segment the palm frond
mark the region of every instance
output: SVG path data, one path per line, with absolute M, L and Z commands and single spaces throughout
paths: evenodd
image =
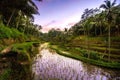
M 116 3 L 116 0 L 114 0 L 112 4 L 113 7 Z
M 109 1 L 107 0 L 103 1 L 106 3 Z
M 111 8 L 111 1 L 109 0 L 107 0 L 106 5 L 108 8 Z
M 34 8 L 38 10 L 38 8 L 35 3 L 31 0 L 29 0 L 29 2 Z
M 108 9 L 108 8 L 105 4 L 101 4 L 103 5 L 100 5 L 100 8 Z
M 35 0 L 38 1 L 44 1 L 42 0 Z

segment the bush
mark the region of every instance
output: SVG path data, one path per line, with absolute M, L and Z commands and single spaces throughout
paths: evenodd
M 100 59 L 100 55 L 96 52 L 90 52 L 90 59 L 99 60 Z
M 10 29 L 11 28 L 4 26 L 1 22 L 0 24 L 0 39 L 9 38 L 17 38 L 24 37 L 24 35 L 17 30 L 12 28 Z

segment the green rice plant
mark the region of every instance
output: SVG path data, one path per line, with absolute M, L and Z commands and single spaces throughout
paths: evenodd
M 99 54 L 96 52 L 90 52 L 90 59 L 99 60 L 100 58 L 100 54 Z
M 103 56 L 101 55 L 96 52 L 97 53 L 94 52 L 92 53 L 91 58 L 88 58 L 84 56 L 79 56 L 75 54 L 72 53 L 74 52 L 66 51 L 70 54 L 65 54 L 61 51 L 64 51 L 62 50 L 58 47 L 53 47 L 51 46 L 50 48 L 56 51 L 58 54 L 68 57 L 78 60 L 80 60 L 84 62 L 86 62 L 90 64 L 92 64 L 103 67 L 111 68 L 115 69 L 113 68 L 118 69 L 120 69 L 119 65 L 120 67 L 120 63 L 112 61 L 113 62 L 107 62 L 103 60 L 99 57 Z M 87 52 L 87 51 L 83 49 L 84 50 L 80 50 L 82 54 L 84 54 L 85 56 L 86 52 L 85 54 L 83 53 L 84 51 Z M 98 54 L 98 55 L 97 56 L 97 54 Z M 93 58 L 93 59 L 92 60 L 92 58 Z

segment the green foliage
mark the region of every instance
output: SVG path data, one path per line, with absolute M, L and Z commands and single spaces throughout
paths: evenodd
M 0 24 L 0 39 L 8 38 L 6 39 L 11 38 L 15 38 L 13 39 L 23 37 L 24 39 L 24 35 L 17 30 L 13 28 L 11 28 L 11 29 L 7 27 L 2 24 Z
M 20 64 L 17 61 L 16 62 L 11 62 L 11 66 L 9 66 L 10 67 L 4 70 L 4 72 L 0 75 L 0 80 L 32 80 L 30 79 L 30 72 L 29 72 L 30 70 L 29 70 L 29 67 L 30 65 L 29 66 L 24 66 Z M 29 77 L 27 75 L 29 75 Z M 26 68 L 27 68 L 27 69 Z M 25 70 L 26 69 L 26 70 Z
M 119 42 L 120 41 L 120 37 L 111 37 L 111 41 L 114 42 Z
M 29 0 L 30 1 L 26 0 L 22 0 L 18 1 L 14 0 L 11 2 L 9 0 L 5 0 L 4 2 L 4 0 L 0 2 L 0 8 L 1 6 L 0 11 L 0 15 L 4 16 L 3 17 L 3 21 L 8 24 L 6 25 L 9 25 L 9 22 L 12 27 L 13 25 L 18 23 L 18 19 L 16 19 L 16 18 L 20 16 L 21 17 L 22 16 L 27 16 L 31 18 L 32 20 L 33 18 L 33 14 L 39 14 L 38 9 L 35 3 L 33 2 L 35 1 Z M 20 20 L 22 18 L 19 18 L 19 19 Z M 40 1 L 42 0 L 38 0 Z
M 60 46 L 59 48 L 65 51 L 68 51 L 72 53 L 72 55 L 82 56 L 83 57 L 88 58 L 88 50 L 79 48 L 74 48 L 68 47 L 70 48 L 62 47 Z M 101 56 L 98 52 L 94 51 L 89 51 L 90 57 L 90 59 L 99 60 L 100 60 L 100 56 Z
M 31 61 L 32 57 L 36 55 L 35 54 L 39 53 L 38 52 L 38 48 L 37 50 L 38 45 L 36 48 L 35 44 L 40 44 L 37 42 L 27 42 L 23 43 L 20 43 L 12 45 L 13 46 L 12 51 L 18 52 L 19 53 L 18 60 L 23 61 L 27 61 L 25 60 Z
M 10 76 L 11 69 L 6 69 L 0 76 L 0 80 L 9 80 Z
M 90 52 L 90 59 L 99 60 L 100 58 L 100 54 L 99 54 L 96 52 Z
M 18 55 L 13 58 L 12 56 L 9 56 L 9 53 L 4 54 L 0 54 L 0 58 L 4 56 L 7 58 L 7 56 L 9 57 L 9 61 L 7 61 L 11 64 L 7 66 L 11 69 L 9 70 L 10 69 L 5 69 L 4 73 L 2 73 L 1 77 L 0 75 L 0 80 L 31 80 L 31 73 L 32 75 L 31 70 L 31 62 L 34 56 L 39 53 L 38 50 L 39 44 L 41 43 L 37 42 L 26 42 L 22 43 L 17 43 L 10 46 L 12 47 L 10 51 L 13 52 L 18 53 L 16 54 Z M 11 53 L 13 54 L 15 53 Z
M 87 58 L 82 56 L 79 56 L 72 52 L 68 51 L 66 51 L 70 54 L 66 54 L 62 51 L 64 50 L 60 50 L 62 49 L 57 47 L 51 46 L 49 47 L 54 50 L 55 50 L 58 54 L 68 57 L 78 60 L 80 60 L 87 63 L 92 64 L 103 67 L 115 69 L 120 69 L 119 65 L 120 67 L 120 63 L 116 62 L 105 62 L 101 60 L 96 60 L 95 57 L 96 58 L 100 55 L 96 56 L 95 53 L 92 53 L 92 57 L 93 57 L 95 58 L 94 59 Z

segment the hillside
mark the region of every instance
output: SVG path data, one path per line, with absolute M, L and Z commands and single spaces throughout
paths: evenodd
M 30 80 L 30 73 L 31 75 L 30 68 L 31 62 L 33 57 L 38 53 L 38 47 L 40 43 L 39 39 L 36 38 L 31 35 L 27 36 L 19 31 L 13 28 L 11 28 L 7 27 L 2 24 L 0 24 L 0 66 L 1 64 L 0 69 L 0 80 L 8 80 L 13 78 L 14 79 L 20 79 L 24 80 L 22 79 Z M 13 65 L 9 66 L 11 65 L 8 64 L 15 64 Z M 19 72 L 14 72 L 14 71 L 18 71 Z M 14 77 L 17 76 L 17 78 Z M 27 77 L 28 75 L 29 77 Z

